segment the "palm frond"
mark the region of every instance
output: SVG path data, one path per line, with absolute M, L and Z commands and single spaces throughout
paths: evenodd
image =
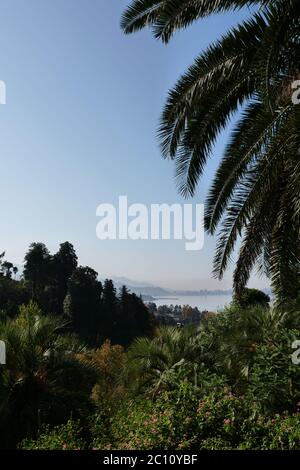
M 212 14 L 241 9 L 246 6 L 256 5 L 263 3 L 267 4 L 269 2 L 262 2 L 258 0 L 185 0 L 134 0 L 125 11 L 121 20 L 121 27 L 126 34 L 135 32 L 147 26 L 151 27 L 155 37 L 166 43 L 168 42 L 176 30 L 188 27 L 192 23 L 200 18 L 204 18 Z

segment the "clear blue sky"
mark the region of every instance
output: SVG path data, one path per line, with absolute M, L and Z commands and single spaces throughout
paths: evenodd
M 0 0 L 1 12 L 0 43 L 0 79 L 5 81 L 7 86 L 7 105 L 0 106 L 1 212 L 1 227 L 0 250 L 6 250 L 7 258 L 20 264 L 31 241 L 43 241 L 53 253 L 60 243 L 67 240 L 75 244 L 81 264 L 93 266 L 101 276 L 125 276 L 171 287 L 195 288 L 231 287 L 230 271 L 222 283 L 210 279 L 215 239 L 206 237 L 204 249 L 199 252 L 185 252 L 183 241 L 99 241 L 96 237 L 96 207 L 103 202 L 116 203 L 119 195 L 128 194 L 129 203 L 184 203 L 183 199 L 177 194 L 173 177 L 174 169 L 172 163 L 162 160 L 155 135 L 160 112 L 168 90 L 201 50 L 239 20 L 248 15 L 247 11 L 205 20 L 178 34 L 167 47 L 155 41 L 149 31 L 125 37 L 119 29 L 120 14 L 129 2 L 125 0 Z M 219 140 L 194 202 L 204 202 L 210 180 L 221 155 L 228 134 L 224 133 Z M 266 285 L 265 281 L 254 280 L 253 285 Z

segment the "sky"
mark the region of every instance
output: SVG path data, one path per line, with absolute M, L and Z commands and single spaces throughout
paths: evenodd
M 0 251 L 5 250 L 7 259 L 20 265 L 31 242 L 44 242 L 52 253 L 58 250 L 59 244 L 67 240 L 74 244 L 81 264 L 95 268 L 101 277 L 123 276 L 165 287 L 187 289 L 206 288 L 210 289 L 231 287 L 231 267 L 221 283 L 211 278 L 215 238 L 206 236 L 203 249 L 199 251 L 185 251 L 184 240 L 99 240 L 96 236 L 96 208 L 103 203 L 117 204 L 120 195 L 127 195 L 129 203 L 153 204 L 160 203 L 204 203 L 208 188 L 227 141 L 229 130 L 221 134 L 193 201 L 185 201 L 177 192 L 174 177 L 174 164 L 161 158 L 156 133 L 160 113 L 169 90 L 198 54 L 240 20 L 250 15 L 248 10 L 232 14 L 220 15 L 196 23 L 190 28 L 177 34 L 167 46 L 154 39 L 149 30 L 128 36 L 123 34 L 119 26 L 120 17 L 129 0 L 0 0 L 1 14 L 0 41 L 0 79 L 5 82 L 7 91 L 6 104 L 0 105 L 1 219 Z M 262 287 L 267 286 L 266 280 L 252 277 L 251 286 Z

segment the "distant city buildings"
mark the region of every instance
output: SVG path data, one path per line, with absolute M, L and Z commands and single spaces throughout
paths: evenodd
M 154 316 L 160 325 L 166 325 L 181 326 L 197 324 L 202 320 L 207 319 L 214 315 L 214 312 L 205 311 L 201 311 L 196 307 L 192 307 L 188 305 L 166 305 L 158 306 L 153 302 L 146 303 L 149 310 Z

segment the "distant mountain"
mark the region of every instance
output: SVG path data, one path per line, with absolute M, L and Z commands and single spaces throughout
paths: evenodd
M 178 296 L 197 296 L 220 295 L 232 295 L 232 290 L 212 290 L 210 291 L 205 289 L 203 290 L 176 290 L 168 289 L 142 282 L 134 281 L 128 278 L 124 277 L 112 277 L 113 282 L 114 281 L 116 288 L 120 288 L 122 285 L 126 285 L 129 290 L 137 295 L 141 295 L 145 300 L 155 300 L 155 298 L 171 297 Z
M 164 297 L 189 296 L 205 296 L 228 295 L 232 295 L 232 289 L 222 290 L 223 289 L 209 290 L 205 289 L 193 290 L 176 290 L 168 289 L 143 281 L 136 281 L 123 276 L 107 276 L 100 279 L 103 282 L 105 278 L 112 279 L 117 289 L 120 289 L 124 284 L 132 292 L 139 296 L 141 295 L 145 301 L 149 301 Z M 20 280 L 24 267 L 20 264 L 15 264 L 18 268 L 18 272 L 15 279 Z M 269 297 L 273 297 L 272 292 L 270 288 L 262 289 Z
M 140 295 L 146 300 L 153 300 L 161 298 L 167 298 L 187 296 L 199 296 L 203 297 L 214 296 L 233 296 L 233 290 L 231 289 L 224 290 L 220 289 L 212 290 L 203 289 L 199 290 L 174 290 L 162 288 L 158 286 L 150 286 L 152 287 L 144 286 L 135 286 L 127 284 L 128 289 L 138 295 Z M 263 289 L 264 292 L 272 298 L 272 293 L 271 289 Z
M 124 285 L 128 286 L 137 287 L 143 286 L 144 287 L 153 287 L 153 284 L 148 283 L 143 281 L 137 281 L 130 279 L 126 277 L 121 277 L 115 276 L 111 278 L 116 285 L 120 285 L 120 286 Z
M 166 296 L 170 295 L 170 291 L 150 284 L 146 282 L 138 282 L 128 278 L 124 277 L 114 277 L 116 276 L 111 277 L 107 276 L 114 282 L 116 288 L 118 289 L 125 285 L 129 290 L 137 295 L 141 295 L 146 300 L 151 300 L 155 297 Z M 104 277 L 99 280 L 104 281 Z
M 149 287 L 145 286 L 133 287 L 131 285 L 130 289 L 134 292 L 139 295 L 146 295 L 154 297 L 164 297 L 169 296 L 174 294 L 170 291 L 160 287 Z

